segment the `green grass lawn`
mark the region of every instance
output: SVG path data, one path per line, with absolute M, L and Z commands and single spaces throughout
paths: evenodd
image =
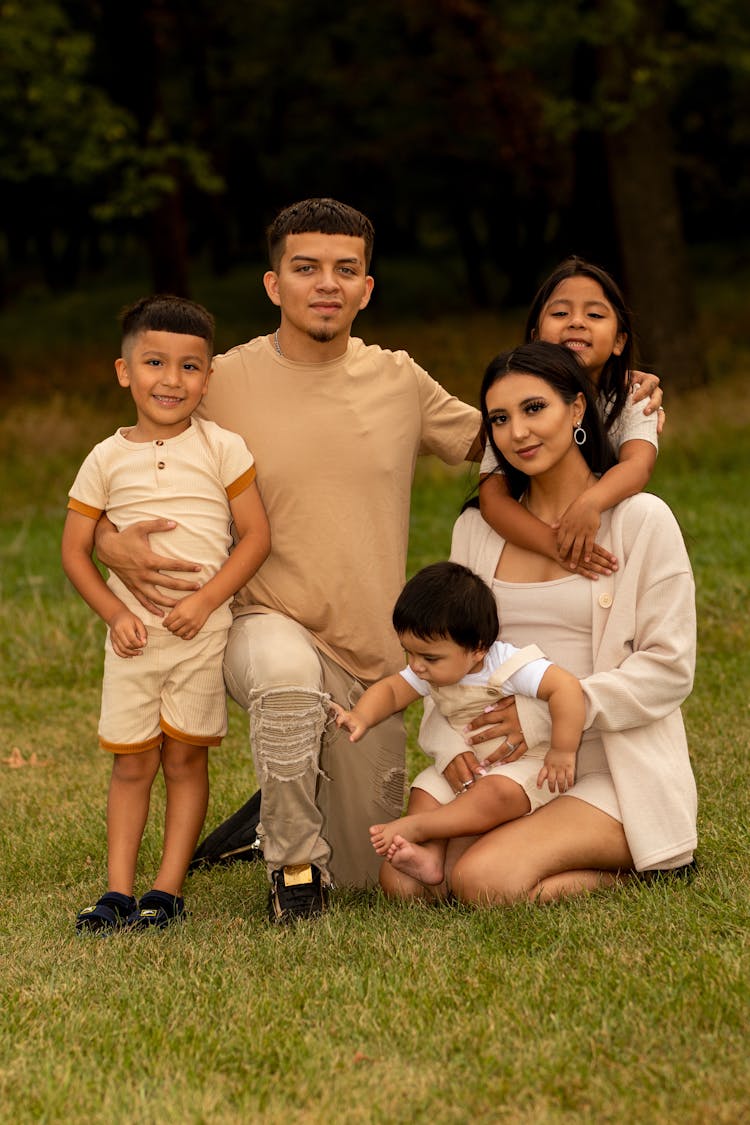
M 674 507 L 688 542 L 699 588 L 700 650 L 696 689 L 684 708 L 700 796 L 700 873 L 690 884 L 627 887 L 551 908 L 519 906 L 486 910 L 392 906 L 375 893 L 341 892 L 325 918 L 281 933 L 265 925 L 265 874 L 253 864 L 194 875 L 187 884 L 188 924 L 171 932 L 97 940 L 74 937 L 74 913 L 103 889 L 108 759 L 95 746 L 103 629 L 62 579 L 57 547 L 67 489 L 82 455 L 123 417 L 117 399 L 92 395 L 9 404 L 0 423 L 2 515 L 0 519 L 1 760 L 23 758 L 21 769 L 0 761 L 0 1115 L 2 1121 L 222 1122 L 718 1122 L 750 1122 L 750 861 L 748 615 L 748 408 L 743 371 L 706 391 L 669 404 L 670 425 L 652 487 Z M 466 475 L 421 465 L 415 490 L 410 568 L 447 555 L 452 521 L 469 486 Z M 210 829 L 244 801 L 254 786 L 243 716 L 233 709 L 228 739 L 211 760 Z M 142 854 L 139 891 L 145 890 L 159 853 L 164 798 L 157 785 Z M 487 350 L 495 327 L 478 320 L 475 334 Z M 410 769 L 418 769 L 414 714 L 410 718 Z

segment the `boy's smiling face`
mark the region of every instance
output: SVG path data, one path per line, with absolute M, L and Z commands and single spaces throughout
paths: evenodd
M 137 409 L 138 423 L 127 435 L 133 441 L 146 441 L 174 437 L 189 427 L 191 415 L 206 392 L 211 371 L 211 364 L 207 341 L 201 337 L 165 331 L 146 330 L 125 344 L 124 355 L 116 361 L 115 368 L 120 386 L 129 387 Z

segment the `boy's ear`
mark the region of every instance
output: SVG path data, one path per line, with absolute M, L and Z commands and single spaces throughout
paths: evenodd
M 115 370 L 118 382 L 122 387 L 128 387 L 130 382 L 127 367 L 127 362 L 123 357 L 119 357 L 115 362 Z
M 209 368 L 205 378 L 201 393 L 202 396 L 206 394 L 208 389 L 210 379 L 212 375 L 214 369 L 212 364 Z

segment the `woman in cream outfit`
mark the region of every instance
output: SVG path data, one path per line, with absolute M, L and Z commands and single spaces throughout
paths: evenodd
M 586 723 L 574 786 L 564 795 L 547 798 L 536 810 L 475 840 L 451 841 L 448 860 L 450 890 L 463 901 L 483 903 L 555 899 L 612 884 L 626 872 L 682 868 L 691 862 L 696 841 L 696 791 L 679 707 L 691 690 L 695 658 L 694 583 L 682 536 L 670 509 L 653 495 L 637 494 L 602 514 L 597 542 L 617 556 L 617 571 L 594 582 L 500 538 L 473 507 L 466 510 L 455 524 L 451 557 L 484 577 L 497 597 L 503 639 L 516 645 L 538 644 L 548 658 L 581 678 L 586 700 Z M 512 491 L 535 515 L 551 524 L 611 463 L 596 407 L 576 358 L 562 346 L 534 342 L 495 358 L 485 374 L 481 395 L 485 428 Z M 517 697 L 474 721 L 470 736 L 477 758 L 434 708 L 427 707 L 419 742 L 436 763 L 416 779 L 409 808 L 424 809 L 454 798 L 468 772 L 476 773 L 484 741 L 502 734 L 508 741 L 486 759 L 514 763 L 549 739 L 549 713 L 538 700 Z M 382 866 L 381 883 L 388 894 L 409 898 L 427 892 L 410 874 L 408 850 Z

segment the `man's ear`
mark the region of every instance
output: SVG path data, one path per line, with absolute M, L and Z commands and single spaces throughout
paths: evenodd
M 274 270 L 268 270 L 263 277 L 263 283 L 269 298 L 275 305 L 280 306 L 281 302 L 278 291 L 278 275 Z

